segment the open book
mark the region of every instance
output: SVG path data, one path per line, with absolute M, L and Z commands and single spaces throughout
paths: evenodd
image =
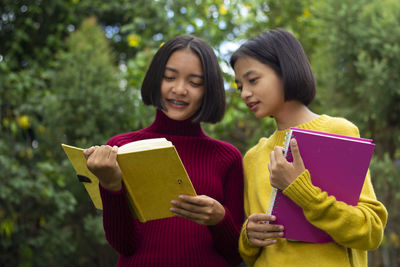
M 314 131 L 296 128 L 291 128 L 286 137 L 284 151 L 284 155 L 289 162 L 293 161 L 292 155 L 289 144 L 292 138 L 296 139 L 299 147 L 300 153 L 306 169 L 310 172 L 312 184 L 318 187 L 322 190 L 335 197 L 337 201 L 342 201 L 350 205 L 356 206 L 358 202 L 371 159 L 375 146 L 370 139 L 359 138 Z M 296 204 L 280 190 L 273 188 L 267 209 L 267 213 L 276 216 L 276 220 L 270 224 L 279 224 L 285 226 L 284 237 L 288 239 L 307 242 L 320 243 L 331 242 L 332 238 L 327 233 L 311 224 L 305 217 L 302 208 Z
M 133 216 L 137 218 L 142 222 L 174 216 L 170 209 L 171 205 L 170 201 L 177 198 L 182 194 L 196 196 L 196 192 L 176 150 L 172 143 L 164 138 L 153 138 L 132 142 L 119 147 L 118 151 L 117 160 L 123 175 L 122 179 L 128 194 L 128 197 Z M 90 172 L 86 165 L 86 160 L 83 154 L 83 149 L 63 144 L 63 148 L 74 168 L 78 176 L 79 181 L 81 181 L 85 187 L 96 208 L 102 210 L 102 203 L 99 190 L 99 181 L 95 175 Z

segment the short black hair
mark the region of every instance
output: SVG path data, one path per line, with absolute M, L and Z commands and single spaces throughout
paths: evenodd
M 313 73 L 309 62 L 301 44 L 290 32 L 282 29 L 278 29 L 265 32 L 246 42 L 237 49 L 230 58 L 230 64 L 233 69 L 237 60 L 242 57 L 251 57 L 272 68 L 282 78 L 284 90 L 285 101 L 293 100 L 297 100 L 308 106 L 314 99 L 316 91 L 316 87 Z
M 167 62 L 170 56 L 176 51 L 184 49 L 189 49 L 195 53 L 201 61 L 204 78 L 204 86 L 205 90 L 201 106 L 194 116 L 192 122 L 207 122 L 214 123 L 219 121 L 223 118 L 225 111 L 225 91 L 222 73 L 216 56 L 212 48 L 206 42 L 199 38 L 189 35 L 180 35 L 168 41 L 162 45 L 154 56 L 143 81 L 141 89 L 142 101 L 147 105 L 152 105 L 160 109 L 166 110 L 162 103 L 161 94 L 161 84 Z

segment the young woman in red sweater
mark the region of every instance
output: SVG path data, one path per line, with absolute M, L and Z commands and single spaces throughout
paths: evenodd
M 84 151 L 87 161 L 87 167 L 99 178 L 103 209 L 103 223 L 107 240 L 120 255 L 117 266 L 235 266 L 241 262 L 237 247 L 243 216 L 243 174 L 241 154 L 235 147 L 225 142 L 209 138 L 201 129 L 200 122 L 217 122 L 222 119 L 225 108 L 225 95 L 223 80 L 217 59 L 211 47 L 201 39 L 188 35 L 182 35 L 168 41 L 156 53 L 147 72 L 141 88 L 142 97 L 145 104 L 157 107 L 155 119 L 151 125 L 141 130 L 117 135 L 110 139 L 106 145 L 92 147 Z M 116 159 L 117 148 L 129 142 L 143 139 L 164 137 L 174 144 L 193 184 L 198 196 L 180 196 L 179 200 L 171 200 L 171 211 L 177 216 L 168 218 L 141 223 L 131 216 L 121 175 Z

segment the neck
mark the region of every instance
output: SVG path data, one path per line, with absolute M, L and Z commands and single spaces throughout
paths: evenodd
M 280 113 L 275 116 L 275 120 L 277 125 L 278 130 L 284 130 L 302 124 L 306 123 L 318 117 L 319 115 L 311 111 L 308 107 L 301 103 L 297 101 L 286 101 L 284 106 Z
M 187 136 L 206 136 L 203 132 L 199 123 L 193 123 L 191 120 L 192 118 L 185 120 L 180 121 L 169 118 L 165 113 L 158 109 L 156 112 L 156 116 L 155 120 L 146 130 L 159 133 L 160 134 L 172 135 Z

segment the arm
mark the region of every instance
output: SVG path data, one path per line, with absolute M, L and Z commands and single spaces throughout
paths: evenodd
M 382 240 L 383 236 L 383 232 L 387 219 L 387 212 L 383 204 L 376 200 L 369 173 L 368 171 L 360 197 L 359 201 L 357 206 L 352 206 L 337 200 L 332 196 L 328 196 L 326 192 L 321 192 L 320 188 L 316 187 L 312 184 L 310 175 L 308 171 L 304 169 L 300 153 L 296 144 L 291 142 L 294 159 L 293 164 L 286 162 L 277 149 L 271 154 L 271 163 L 270 167 L 271 179 L 271 184 L 283 190 L 283 193 L 293 200 L 297 204 L 302 208 L 306 218 L 315 226 L 325 231 L 338 243 L 346 247 L 358 249 L 369 250 L 377 248 Z M 347 135 L 358 136 L 358 129 L 354 127 L 347 128 Z
M 140 226 L 139 222 L 132 217 L 127 198 L 127 194 L 124 186 L 120 191 L 115 192 L 106 189 L 100 185 L 100 190 L 103 206 L 103 225 L 105 232 L 106 238 L 110 245 L 119 253 L 125 256 L 131 255 L 136 251 L 141 239 L 139 230 Z
M 246 168 L 246 161 L 251 161 L 252 163 L 253 159 L 249 159 L 249 157 L 247 153 L 244 158 L 244 198 L 244 208 L 246 219 L 242 227 L 239 239 L 239 252 L 241 257 L 248 266 L 252 266 L 255 262 L 261 252 L 262 248 L 254 245 L 250 242 L 248 237 L 247 228 L 249 222 L 250 210 L 250 202 L 249 189 L 251 186 L 251 180 L 248 178 L 253 176 L 248 173 L 249 172 Z
M 234 264 L 238 264 L 242 261 L 238 252 L 238 241 L 240 233 L 240 229 L 244 219 L 243 200 L 243 168 L 242 157 L 239 151 L 235 149 L 235 159 L 233 162 L 226 175 L 223 192 L 224 196 L 223 205 L 225 209 L 225 216 L 218 224 L 208 227 L 214 239 L 214 245 L 219 252 L 226 258 L 229 263 Z
M 239 151 L 235 150 L 235 156 L 224 178 L 223 199 L 222 203 L 208 196 L 203 195 L 199 196 L 180 196 L 180 201 L 170 201 L 173 205 L 171 211 L 177 216 L 189 219 L 199 224 L 208 226 L 211 234 L 214 240 L 214 245 L 217 251 L 226 258 L 226 260 L 232 264 L 239 264 L 241 261 L 238 251 L 237 243 L 240 231 L 240 227 L 243 221 L 243 177 L 242 158 Z
M 376 200 L 369 174 L 368 172 L 357 206 L 352 206 L 340 201 L 337 201 L 333 196 L 329 196 L 318 188 L 312 185 L 309 173 L 305 171 L 287 188 L 283 192 L 295 202 L 302 207 L 306 217 L 313 225 L 326 231 L 337 243 L 350 248 L 369 250 L 376 249 L 381 243 L 383 236 L 383 231 L 387 221 L 387 212 L 383 204 Z
M 111 246 L 119 253 L 125 255 L 129 255 L 134 252 L 138 237 L 134 234 L 137 227 L 134 223 L 129 207 L 125 189 L 122 185 L 122 176 L 121 171 L 116 160 L 118 147 L 106 145 L 102 146 L 91 147 L 83 152 L 87 160 L 87 165 L 90 171 L 98 177 L 100 190 L 103 206 L 103 226 L 105 230 L 106 237 Z
M 277 225 L 269 224 L 269 222 L 273 221 L 277 218 L 272 215 L 272 216 L 265 213 L 256 213 L 250 215 L 243 226 L 241 236 L 240 235 L 239 247 L 242 257 L 248 265 L 253 265 L 260 251 L 260 248 L 271 245 L 276 243 L 278 237 L 282 237 L 284 228 L 282 225 Z

